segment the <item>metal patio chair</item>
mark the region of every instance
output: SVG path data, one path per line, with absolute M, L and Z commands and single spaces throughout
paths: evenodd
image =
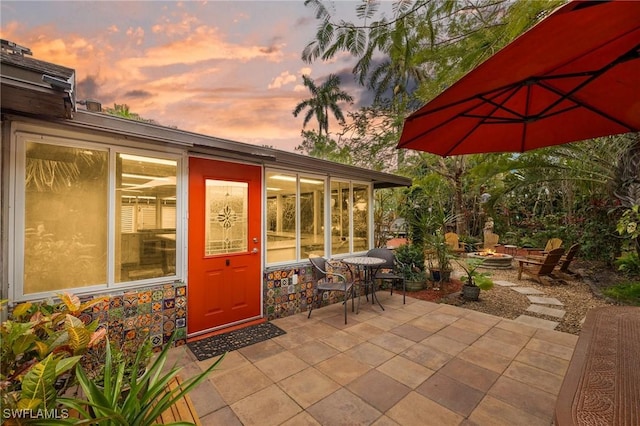
M 347 304 L 349 296 L 351 296 L 352 302 L 352 313 L 355 308 L 354 296 L 355 298 L 355 283 L 352 281 L 348 281 L 344 275 L 327 271 L 327 260 L 323 257 L 314 257 L 310 256 L 309 259 L 313 267 L 313 300 L 309 308 L 308 319 L 310 317 L 317 297 L 321 307 L 322 299 L 322 293 L 326 291 L 342 292 L 344 295 L 344 308 L 345 324 L 347 324 Z
M 370 257 L 383 258 L 386 262 L 379 267 L 374 276 L 374 280 L 390 281 L 391 295 L 393 295 L 394 287 L 396 283 L 400 283 L 403 291 L 403 304 L 406 304 L 406 282 L 403 274 L 400 272 L 398 262 L 393 251 L 386 248 L 376 248 L 368 251 L 366 256 Z

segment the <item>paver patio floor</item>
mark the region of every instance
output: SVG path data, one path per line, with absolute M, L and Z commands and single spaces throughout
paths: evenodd
M 408 297 L 404 306 L 401 295 L 381 291 L 377 293 L 385 311 L 362 300 L 359 314 L 349 312 L 347 325 L 343 324 L 343 310 L 340 304 L 314 310 L 310 320 L 305 313 L 273 321 L 275 325 L 285 330 L 288 334 L 228 353 L 218 369 L 190 395 L 204 425 L 479 425 L 551 425 L 556 398 L 578 336 L 532 326 L 458 307 L 422 301 Z M 171 349 L 171 356 L 185 367 L 179 375 L 186 378 L 207 367 L 213 360 L 198 362 L 186 347 Z

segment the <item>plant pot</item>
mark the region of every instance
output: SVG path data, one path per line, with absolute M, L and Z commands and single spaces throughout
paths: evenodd
M 414 291 L 418 291 L 422 290 L 426 288 L 426 282 L 424 281 L 419 281 L 405 280 L 406 290 L 411 292 Z
M 451 271 L 449 270 L 441 270 L 438 268 L 432 268 L 430 270 L 432 281 L 437 282 L 450 282 L 451 275 Z
M 479 299 L 480 290 L 481 290 L 479 287 L 465 284 L 462 288 L 462 293 L 463 297 L 465 300 L 476 301 Z

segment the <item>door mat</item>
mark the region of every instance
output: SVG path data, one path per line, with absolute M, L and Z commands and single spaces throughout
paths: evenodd
M 187 345 L 199 361 L 213 357 L 257 343 L 285 334 L 287 333 L 278 327 L 269 322 L 263 323 L 206 338 L 201 340 L 187 343 Z

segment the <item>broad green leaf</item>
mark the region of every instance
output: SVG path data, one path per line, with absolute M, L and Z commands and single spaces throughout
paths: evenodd
M 14 308 L 13 312 L 13 316 L 19 318 L 27 314 L 29 309 L 31 308 L 32 304 L 31 302 L 26 302 L 18 305 Z
M 77 317 L 66 313 L 65 318 L 65 328 L 71 328 L 84 327 L 84 323 Z
M 11 347 L 13 352 L 16 356 L 30 351 L 36 338 L 36 336 L 32 334 L 25 334 L 27 335 L 22 335 L 13 340 L 13 343 Z
M 75 355 L 87 349 L 91 340 L 91 333 L 83 327 L 74 327 L 69 329 L 68 328 L 69 340 L 69 346 L 73 351 Z
M 79 361 L 82 357 L 82 355 L 77 355 L 79 356 L 67 357 L 63 358 L 58 361 L 55 367 L 55 373 L 56 377 L 60 376 L 63 373 L 69 370 L 75 366 Z
M 56 379 L 55 374 L 57 359 L 51 354 L 30 369 L 24 377 L 22 383 L 22 392 L 21 399 L 40 399 L 41 405 L 44 409 L 50 409 L 49 405 L 55 400 L 56 394 L 55 390 L 53 386 Z
M 17 407 L 21 410 L 28 410 L 32 411 L 37 409 L 41 404 L 42 402 L 40 399 L 22 398 L 18 401 Z

